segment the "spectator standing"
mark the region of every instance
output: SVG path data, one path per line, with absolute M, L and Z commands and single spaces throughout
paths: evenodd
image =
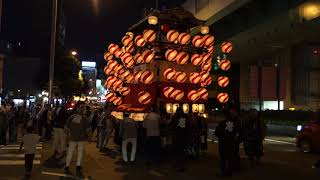
M 7 127 L 7 122 L 5 108 L 1 107 L 0 108 L 0 145 L 6 145 L 7 141 L 6 139 Z
M 62 158 L 66 155 L 66 138 L 65 127 L 68 116 L 67 115 L 66 107 L 61 105 L 62 106 L 59 106 L 55 112 L 55 117 L 53 121 L 54 131 L 54 132 L 53 150 L 54 150 L 53 158 L 57 158 L 57 157 L 59 154 L 61 159 Z
M 128 144 L 131 143 L 132 147 L 131 150 L 130 161 L 133 162 L 135 161 L 135 156 L 137 148 L 137 126 L 133 119 L 129 118 L 129 114 L 130 113 L 126 112 L 124 114 L 124 119 L 120 126 L 120 135 L 122 138 L 122 154 L 123 160 L 126 164 L 128 162 L 128 158 L 127 153 Z
M 78 149 L 77 160 L 76 168 L 77 172 L 77 173 L 81 173 L 81 171 L 82 167 L 81 167 L 83 159 L 84 153 L 85 143 L 87 139 L 88 141 L 88 135 L 90 132 L 90 124 L 88 119 L 86 115 L 86 110 L 84 105 L 80 105 L 80 106 L 76 108 L 76 114 L 72 115 L 68 120 L 67 123 L 67 131 L 69 132 L 70 140 L 66 161 L 65 171 L 69 174 L 69 168 L 73 154 L 76 148 Z
M 46 132 L 49 126 L 48 121 L 48 116 L 49 106 L 48 104 L 44 106 L 38 113 L 36 119 L 37 117 L 38 131 L 40 138 L 41 136 L 40 140 L 43 141 L 44 141 L 46 136 Z
M 151 112 L 147 114 L 144 120 L 143 125 L 143 126 L 146 130 L 146 137 L 147 135 L 146 142 L 147 161 L 148 165 L 151 161 L 157 161 L 159 156 L 160 152 L 159 153 L 161 141 L 160 136 L 160 122 L 161 118 L 159 114 L 159 109 L 158 111 L 157 107 L 153 107 L 152 109 L 151 107 Z
M 33 127 L 29 126 L 31 127 L 27 127 L 27 133 L 23 136 L 22 141 L 20 147 L 20 152 L 22 148 L 22 146 L 24 146 L 25 160 L 25 176 L 26 178 L 30 178 L 34 159 L 36 151 L 36 146 L 39 141 L 40 138 L 38 134 L 33 133 Z
M 16 130 L 17 118 L 16 120 L 17 116 L 16 117 L 17 113 L 17 112 L 14 106 L 14 103 L 13 102 L 11 103 L 10 104 L 9 110 L 7 114 L 7 119 L 9 131 L 9 141 L 12 143 L 16 141 Z
M 100 119 L 99 126 L 100 131 L 99 136 L 99 142 L 98 146 L 100 150 L 101 151 L 108 149 L 106 147 L 108 143 L 110 137 L 113 131 L 115 118 L 111 114 L 111 110 L 109 106 L 105 106 L 105 110 L 102 115 Z
M 201 153 L 204 154 L 207 152 L 208 148 L 208 143 L 207 139 L 208 133 L 208 124 L 206 118 L 202 117 L 200 117 L 201 125 L 201 135 L 200 133 L 201 137 L 200 136 L 201 140 L 201 146 L 200 144 Z

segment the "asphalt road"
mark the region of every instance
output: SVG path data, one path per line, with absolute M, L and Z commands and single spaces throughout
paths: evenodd
M 187 170 L 183 173 L 176 172 L 172 167 L 174 157 L 171 156 L 158 165 L 145 166 L 144 157 L 139 156 L 134 164 L 127 166 L 122 164 L 120 154 L 113 145 L 113 151 L 106 153 L 101 153 L 96 150 L 95 143 L 87 144 L 84 171 L 84 178 L 80 178 L 74 175 L 68 175 L 64 174 L 62 169 L 63 165 L 63 161 L 60 162 L 48 160 L 51 153 L 51 143 L 38 144 L 38 151 L 33 172 L 33 179 L 38 180 L 88 179 L 101 180 L 109 179 L 116 180 L 136 180 L 145 179 L 149 180 L 172 179 L 194 180 L 201 179 L 216 179 L 215 176 L 218 171 L 218 160 L 217 145 L 214 141 L 209 143 L 209 150 L 208 155 L 195 160 L 188 160 L 186 164 Z M 234 175 L 231 179 L 248 180 L 273 180 L 284 179 L 297 180 L 306 179 L 311 180 L 320 178 L 320 170 L 310 169 L 315 160 L 320 159 L 319 154 L 305 154 L 298 151 L 294 144 L 270 139 L 266 139 L 264 146 L 264 156 L 261 165 L 254 168 L 249 167 L 241 147 L 242 167 L 242 172 Z M 23 161 L 23 154 L 19 153 L 16 149 L 8 147 L 15 147 L 15 145 L 0 147 L 0 180 L 12 180 L 21 179 L 24 172 Z M 74 173 L 74 167 L 70 170 Z

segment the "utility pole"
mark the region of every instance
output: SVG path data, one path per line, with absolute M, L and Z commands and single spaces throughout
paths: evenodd
M 53 5 L 52 6 L 52 15 L 51 32 L 51 37 L 50 54 L 49 72 L 49 101 L 47 101 L 51 104 L 53 101 L 53 88 L 54 70 L 54 65 L 56 42 L 57 16 L 57 7 L 58 3 L 56 2 L 59 0 L 52 0 Z

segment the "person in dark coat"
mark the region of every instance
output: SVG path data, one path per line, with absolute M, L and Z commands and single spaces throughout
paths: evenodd
M 215 134 L 218 138 L 219 151 L 220 159 L 220 166 L 221 174 L 218 174 L 218 176 L 231 176 L 233 171 L 236 169 L 235 166 L 237 164 L 237 160 L 239 145 L 238 139 L 239 133 L 239 129 L 237 119 L 237 114 L 235 110 L 231 110 L 228 112 L 226 112 L 226 118 L 224 121 L 220 122 L 215 131 Z
M 243 131 L 244 137 L 244 147 L 246 155 L 247 155 L 250 162 L 251 166 L 253 166 L 256 160 L 258 164 L 262 155 L 263 157 L 263 142 L 265 135 L 265 127 L 266 127 L 264 123 L 259 120 L 257 110 L 253 109 L 251 109 L 248 115 L 247 120 L 244 125 Z

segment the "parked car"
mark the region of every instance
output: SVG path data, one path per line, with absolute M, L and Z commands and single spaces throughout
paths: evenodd
M 303 125 L 299 125 L 297 128 L 298 131 L 300 131 L 296 137 L 296 144 L 299 149 L 303 152 L 320 152 L 320 120 L 316 120 L 318 121 L 310 121 Z

